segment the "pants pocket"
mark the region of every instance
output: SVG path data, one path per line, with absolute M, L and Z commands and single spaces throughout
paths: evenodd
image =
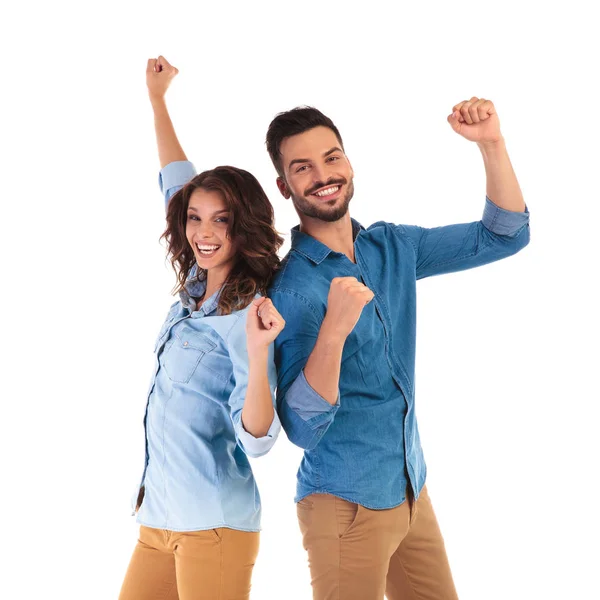
M 359 504 L 353 503 L 337 497 L 335 499 L 335 510 L 338 529 L 338 535 L 341 540 L 348 535 L 356 526 L 359 517 L 359 513 L 361 508 Z

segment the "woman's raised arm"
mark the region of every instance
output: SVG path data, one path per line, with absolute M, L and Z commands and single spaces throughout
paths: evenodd
M 166 105 L 165 94 L 172 80 L 178 73 L 178 69 L 170 64 L 162 55 L 155 59 L 148 59 L 146 78 L 149 96 L 153 108 L 156 136 L 161 169 L 171 162 L 188 160 L 179 142 Z

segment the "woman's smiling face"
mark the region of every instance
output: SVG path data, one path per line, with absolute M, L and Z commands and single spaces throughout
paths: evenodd
M 227 234 L 231 217 L 229 209 L 221 193 L 198 188 L 192 194 L 190 198 L 187 212 L 186 235 L 188 242 L 192 248 L 199 268 L 206 270 L 217 270 L 224 279 L 232 266 L 235 255 L 235 248 Z

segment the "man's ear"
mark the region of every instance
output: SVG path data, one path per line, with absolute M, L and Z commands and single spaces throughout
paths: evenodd
M 278 177 L 276 181 L 277 186 L 280 192 L 285 199 L 289 199 L 291 196 L 290 192 L 287 185 L 285 181 L 282 177 Z

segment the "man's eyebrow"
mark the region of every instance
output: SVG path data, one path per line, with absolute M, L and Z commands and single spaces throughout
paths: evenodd
M 295 159 L 290 162 L 288 168 L 291 168 L 294 164 L 310 162 L 310 159 L 304 158 L 297 158 L 299 159 Z M 322 157 L 326 157 L 333 153 L 337 151 L 342 153 L 342 150 L 338 147 L 334 147 L 324 153 Z
M 337 151 L 342 152 L 342 150 L 338 147 L 333 147 L 322 156 L 326 157 L 333 153 Z
M 298 159 L 293 159 L 289 164 L 288 168 L 290 168 L 295 164 L 310 162 L 310 159 L 300 158 Z

